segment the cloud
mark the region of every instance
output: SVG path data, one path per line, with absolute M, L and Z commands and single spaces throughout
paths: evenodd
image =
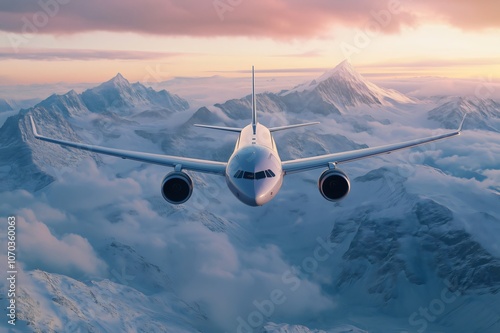
M 392 78 L 386 78 L 376 73 L 377 78 L 370 80 L 383 87 L 392 88 L 411 96 L 419 97 L 438 96 L 477 96 L 478 91 L 483 94 L 488 98 L 500 99 L 500 82 L 489 77 L 485 77 L 477 79 L 463 79 L 439 77 L 416 77 L 396 79 Z
M 393 60 L 366 65 L 357 67 L 364 69 L 394 68 L 432 68 L 451 67 L 476 66 L 480 65 L 485 66 L 492 66 L 500 64 L 500 59 L 497 57 L 478 57 L 476 58 L 462 58 L 440 59 L 424 59 L 409 61 Z
M 38 60 L 49 61 L 72 60 L 98 60 L 102 59 L 111 60 L 145 60 L 158 59 L 183 55 L 180 53 L 154 52 L 149 52 L 122 50 L 102 50 L 80 49 L 19 49 L 18 52 L 13 52 L 11 48 L 0 48 L 0 59 L 4 59 L 8 60 L 12 59 L 19 60 Z
M 304 73 L 320 73 L 322 74 L 332 68 L 328 68 L 325 67 L 321 68 L 291 68 L 269 69 L 258 69 L 258 73 L 263 74 L 268 74 L 285 73 L 289 74 Z M 249 70 L 231 70 L 229 71 L 212 71 L 210 72 L 217 73 L 232 73 L 247 74 L 252 72 Z
M 166 1 L 148 0 L 139 2 L 130 0 L 124 1 L 113 0 L 104 2 L 95 0 L 84 1 L 73 1 L 63 5 L 58 4 L 63 0 L 46 0 L 39 2 L 18 1 L 3 5 L 4 9 L 0 13 L 0 30 L 16 33 L 33 32 L 37 33 L 60 34 L 76 33 L 92 31 L 132 32 L 176 36 L 255 36 L 285 39 L 294 38 L 303 38 L 326 35 L 330 27 L 342 25 L 352 27 L 361 26 L 374 19 L 372 12 L 388 11 L 388 1 L 359 0 L 354 2 L 318 0 L 305 2 L 296 0 L 290 1 L 281 0 L 267 1 L 229 1 L 225 0 L 207 1 L 186 0 L 182 1 L 170 0 Z M 386 32 L 397 32 L 404 26 L 413 24 L 416 17 L 407 11 L 402 10 L 381 25 L 381 29 Z M 50 4 L 53 6 L 41 6 L 40 3 Z
M 68 169 L 63 170 L 57 175 L 58 181 L 48 188 L 47 193 L 52 201 L 57 203 L 58 207 L 76 211 L 79 210 L 89 210 L 95 208 L 123 202 L 128 202 L 130 198 L 139 195 L 141 192 L 140 185 L 132 179 L 119 179 L 112 176 L 106 176 L 99 171 L 94 161 L 89 159 L 84 161 L 78 166 L 76 170 Z M 80 199 L 84 197 L 84 202 Z
M 57 175 L 58 180 L 43 191 L 31 194 L 23 190 L 0 194 L 0 210 L 19 212 L 19 228 L 23 230 L 18 243 L 24 247 L 22 255 L 28 270 L 35 268 L 72 276 L 83 274 L 113 279 L 112 275 L 100 258 L 106 258 L 104 251 L 112 240 L 129 245 L 149 262 L 156 265 L 172 279 L 172 287 L 181 298 L 189 303 L 196 302 L 218 328 L 222 327 L 229 331 L 235 331 L 238 317 L 246 318 L 257 309 L 254 303 L 269 300 L 272 290 L 281 289 L 287 301 L 276 306 L 274 319 L 285 320 L 290 317 L 304 318 L 332 308 L 333 303 L 323 292 L 320 286 L 307 275 L 295 277 L 297 282 L 290 283 L 283 280 L 283 274 L 292 268 L 280 246 L 259 240 L 255 243 L 250 239 L 241 240 L 242 234 L 233 234 L 229 228 L 226 232 L 212 232 L 199 219 L 206 217 L 206 222 L 211 223 L 212 215 L 199 212 L 195 205 L 175 207 L 166 204 L 159 196 L 158 188 L 165 170 L 155 166 L 133 171 L 118 178 L 109 173 L 117 167 L 96 166 L 91 160 L 73 171 L 69 170 Z M 250 225 L 254 222 L 251 214 L 238 212 L 223 215 L 229 221 L 237 221 L 238 228 Z M 234 199 L 228 191 L 222 191 L 219 199 L 226 203 Z M 205 176 L 200 176 L 196 195 L 201 195 Z M 125 264 L 126 274 L 133 274 L 131 268 Z M 116 164 L 129 164 L 134 163 L 120 160 Z M 296 290 L 291 288 L 297 283 L 301 286 Z
M 325 35 L 331 27 L 340 26 L 355 28 L 362 28 L 379 17 L 381 30 L 387 33 L 398 32 L 402 27 L 430 21 L 441 21 L 466 30 L 475 29 L 496 28 L 500 27 L 500 22 L 497 17 L 500 10 L 500 3 L 495 0 L 483 0 L 472 2 L 465 0 L 452 1 L 440 0 L 409 1 L 365 0 L 350 1 L 336 0 L 292 1 L 280 0 L 266 1 L 262 0 L 248 1 L 240 0 L 233 1 L 223 0 L 205 1 L 187 0 L 183 1 L 169 0 L 124 1 L 114 0 L 104 2 L 95 0 L 84 1 L 48 0 L 34 2 L 23 0 L 3 4 L 0 13 L 0 30 L 17 33 L 26 32 L 34 32 L 54 34 L 64 34 L 94 31 L 132 32 L 176 36 L 254 36 L 284 39 L 316 37 Z M 396 8 L 390 16 L 383 18 L 390 8 Z
M 98 258 L 88 240 L 79 235 L 73 234 L 67 234 L 59 238 L 52 234 L 47 225 L 38 220 L 32 210 L 26 209 L 22 209 L 16 219 L 19 232 L 19 258 L 26 264 L 28 269 L 40 269 L 72 276 L 86 274 L 93 276 L 102 274 L 106 270 L 106 265 L 102 260 Z
M 500 28 L 500 20 L 497 18 L 500 11 L 500 2 L 495 0 L 481 0 L 477 1 L 459 0 L 425 0 L 423 1 L 415 1 L 413 5 L 415 10 L 419 10 L 428 15 L 438 20 L 444 21 L 452 25 L 465 30 L 473 30 L 491 28 Z

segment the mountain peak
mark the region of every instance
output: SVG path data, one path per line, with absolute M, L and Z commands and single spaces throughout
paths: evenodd
M 300 85 L 289 91 L 284 92 L 283 96 L 293 93 L 315 94 L 321 99 L 335 105 L 337 109 L 345 111 L 347 108 L 362 105 L 391 105 L 394 103 L 412 103 L 411 99 L 396 91 L 381 88 L 367 80 L 354 69 L 350 62 L 346 59 L 333 68 L 314 80 Z
M 364 78 L 355 70 L 348 59 L 346 59 L 340 63 L 336 66 L 323 74 L 319 77 L 311 81 L 301 84 L 297 86 L 293 89 L 284 93 L 287 94 L 296 91 L 310 91 L 315 89 L 319 85 L 323 82 L 332 79 L 339 79 L 351 81 L 358 81 L 365 82 Z
M 117 73 L 117 75 L 107 82 L 112 83 L 119 86 L 129 86 L 130 84 L 130 83 L 121 73 Z
M 115 77 L 103 83 L 96 87 L 88 89 L 81 94 L 81 98 L 86 105 L 88 109 L 94 112 L 102 112 L 111 108 L 115 110 L 119 109 L 123 112 L 127 112 L 150 109 L 157 109 L 173 111 L 189 109 L 189 103 L 176 95 L 171 95 L 165 90 L 157 92 L 151 88 L 146 87 L 139 82 L 132 84 L 119 72 Z
M 348 59 L 345 59 L 334 68 L 335 69 L 340 69 L 344 68 L 345 69 L 354 70 L 353 66 L 352 65 Z
M 1 98 L 0 99 L 0 112 L 7 111 L 11 111 L 12 109 L 12 108 L 8 103 L 7 101 Z
M 354 68 L 350 62 L 346 59 L 333 68 L 322 75 L 315 81 L 321 82 L 329 79 L 335 77 L 350 78 L 359 81 L 364 81 L 364 79 Z

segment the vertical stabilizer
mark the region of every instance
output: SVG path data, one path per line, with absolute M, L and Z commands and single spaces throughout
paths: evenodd
M 256 134 L 257 117 L 256 110 L 256 105 L 255 86 L 255 81 L 254 66 L 252 66 L 252 123 L 253 133 Z

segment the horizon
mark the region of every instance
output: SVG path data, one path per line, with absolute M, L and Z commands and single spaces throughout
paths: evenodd
M 0 77 L 1 85 L 21 85 L 66 83 L 71 84 L 103 82 L 119 72 L 133 82 L 158 82 L 180 77 L 208 77 L 221 74 L 230 77 L 238 77 L 254 64 L 262 73 L 268 72 L 278 76 L 314 75 L 348 58 L 363 75 L 381 78 L 406 78 L 428 76 L 473 79 L 483 78 L 491 80 L 500 80 L 500 46 L 497 42 L 500 25 L 492 13 L 498 12 L 499 3 L 489 0 L 481 0 L 481 5 L 462 2 L 453 7 L 428 1 L 417 3 L 401 0 L 344 3 L 320 1 L 311 4 L 287 3 L 281 0 L 271 4 L 263 1 L 216 1 L 200 4 L 194 1 L 184 1 L 182 5 L 169 1 L 149 0 L 143 4 L 88 1 L 82 4 L 65 0 L 47 0 L 32 4 L 16 3 L 0 5 L 0 58 L 4 64 Z M 120 16 L 113 15 L 119 8 Z
M 120 71 L 102 81 L 94 82 L 78 82 L 74 83 L 62 82 L 26 84 L 0 84 L 0 98 L 9 101 L 43 100 L 54 94 L 63 95 L 73 90 L 79 94 L 86 90 L 91 89 L 120 76 L 131 84 L 138 83 L 156 90 L 166 90 L 187 99 L 198 107 L 204 105 L 203 99 L 199 99 L 198 89 L 205 89 L 205 95 L 214 95 L 206 103 L 213 104 L 235 98 L 240 98 L 247 95 L 250 87 L 245 84 L 250 81 L 251 69 L 232 71 L 229 76 L 227 72 L 204 76 L 186 76 L 172 77 L 162 81 L 157 73 L 153 73 L 144 80 L 132 80 Z M 480 96 L 500 100 L 500 80 L 482 77 L 474 78 L 453 78 L 442 76 L 417 76 L 411 77 L 383 76 L 366 73 L 347 58 L 329 68 L 324 68 L 300 70 L 268 70 L 262 70 L 256 69 L 256 89 L 257 93 L 268 92 L 276 92 L 292 89 L 296 86 L 318 79 L 326 73 L 347 62 L 352 69 L 367 80 L 384 88 L 394 89 L 412 97 L 451 96 L 467 97 L 472 96 L 478 97 L 478 89 L 481 93 Z M 231 89 L 225 88 L 231 85 Z M 195 85 L 192 89 L 188 87 Z

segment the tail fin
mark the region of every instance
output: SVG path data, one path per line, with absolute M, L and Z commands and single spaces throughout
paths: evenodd
M 254 66 L 252 66 L 252 122 L 253 134 L 256 134 L 257 116 L 256 109 L 256 105 L 255 86 L 255 81 Z

